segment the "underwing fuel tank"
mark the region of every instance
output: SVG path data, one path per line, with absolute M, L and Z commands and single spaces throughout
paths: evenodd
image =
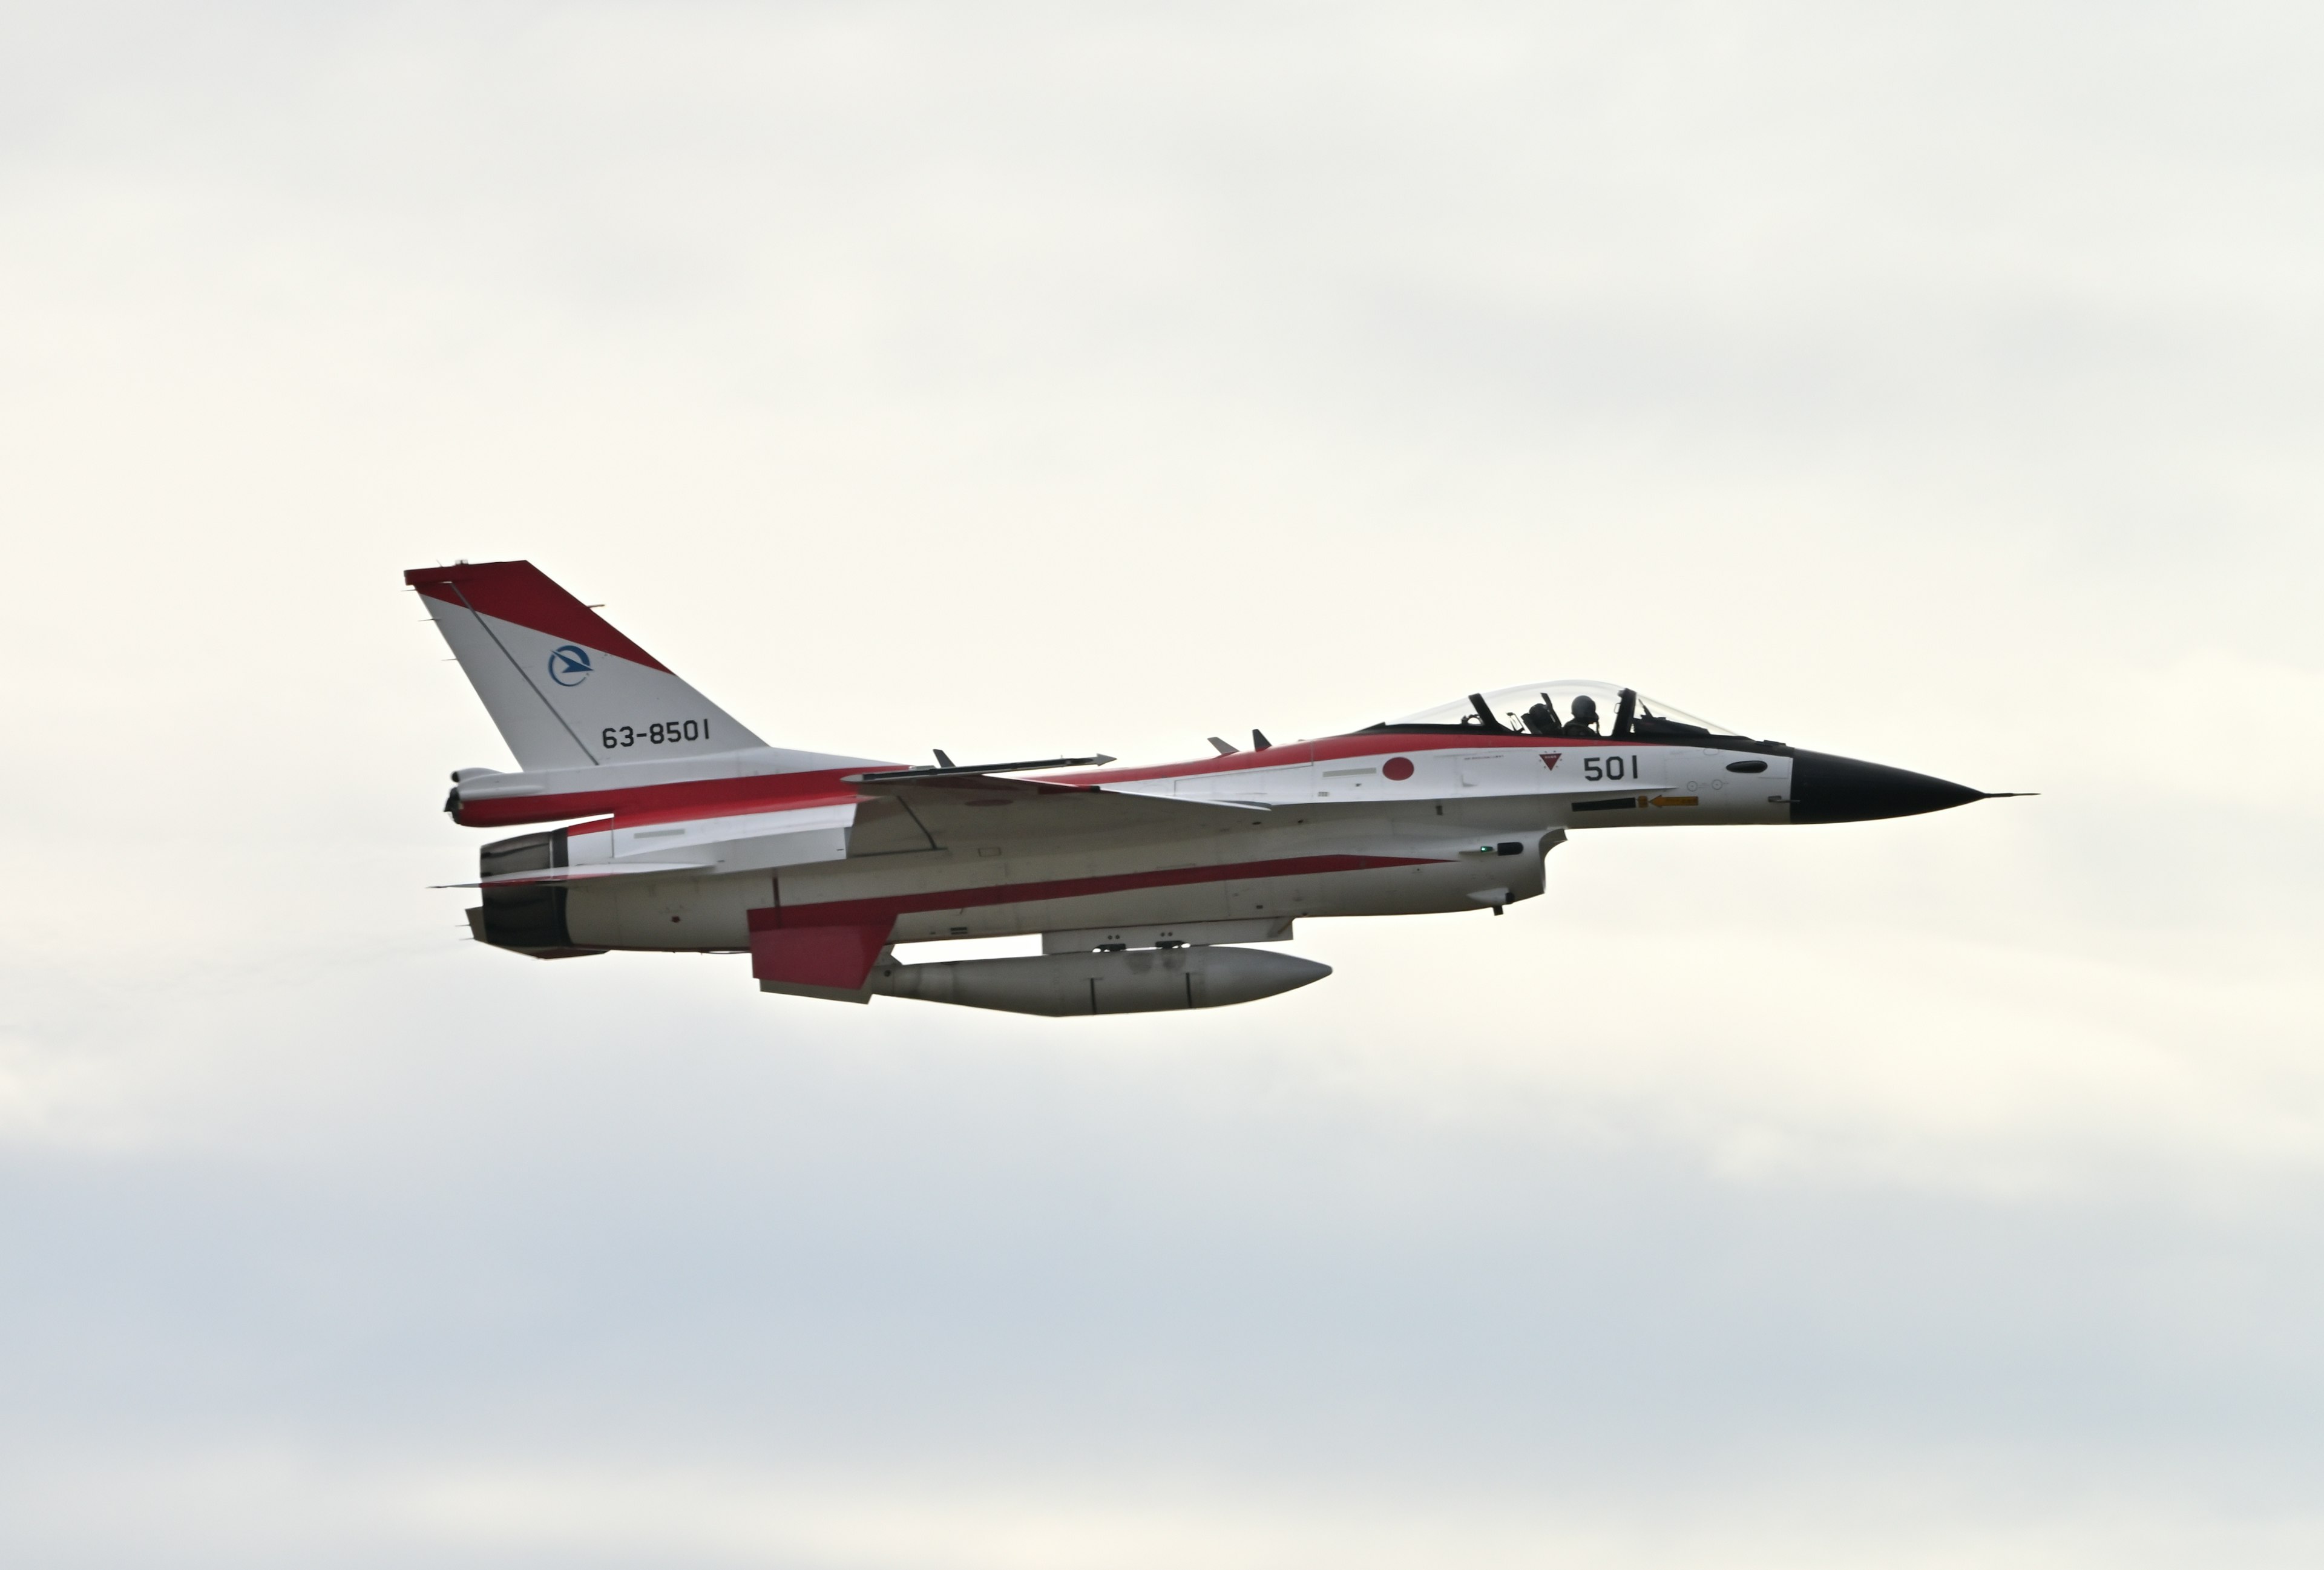
M 906 965 L 886 960 L 875 966 L 864 984 L 870 993 L 1052 1017 L 1196 1009 L 1246 1002 L 1296 989 L 1330 975 L 1332 967 L 1296 956 L 1234 947 L 1208 946 Z

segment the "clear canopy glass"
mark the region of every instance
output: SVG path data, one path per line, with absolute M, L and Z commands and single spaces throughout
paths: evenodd
M 1544 735 L 1611 736 L 1621 734 L 1645 740 L 1701 735 L 1738 735 L 1742 734 L 1608 682 L 1568 679 L 1526 683 L 1481 693 L 1480 701 L 1466 697 L 1388 722 L 1393 725 L 1466 725 L 1479 729 Z

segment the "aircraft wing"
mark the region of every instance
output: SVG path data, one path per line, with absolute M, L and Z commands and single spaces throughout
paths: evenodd
M 954 765 L 947 762 L 936 766 L 877 770 L 842 777 L 850 783 L 881 784 L 915 781 L 925 782 L 954 779 L 980 779 L 1021 773 L 1038 769 L 1101 765 L 1117 761 L 1110 755 L 1099 754 L 1088 757 L 1065 757 L 980 765 Z
M 1110 834 L 1132 830 L 1184 828 L 1193 823 L 1224 825 L 1230 813 L 1254 815 L 1270 810 L 1265 804 L 1152 795 L 1058 780 L 1014 778 L 985 770 L 894 771 L 858 777 L 854 784 L 865 798 L 855 824 L 851 856 L 875 855 L 985 840 Z M 1061 760 L 1016 767 L 1051 767 L 1099 760 Z
M 1130 786 L 1085 784 L 1051 779 L 1025 780 L 1013 777 L 1033 770 L 1103 764 L 1117 761 L 1101 753 L 1089 758 L 1061 758 L 1001 764 L 877 771 L 844 777 L 869 795 L 922 800 L 934 804 L 961 800 L 963 790 L 988 796 L 1080 794 L 1172 800 L 1186 805 L 1264 811 L 1271 809 L 1266 802 L 1214 797 L 1176 797 L 1166 780 L 1158 790 L 1144 780 Z

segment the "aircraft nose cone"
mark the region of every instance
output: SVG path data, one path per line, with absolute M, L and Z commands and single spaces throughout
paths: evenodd
M 1983 798 L 1987 793 L 1931 776 L 1841 756 L 1802 751 L 1794 753 L 1791 792 L 1791 821 L 1800 824 L 1847 822 L 1914 815 L 1951 808 Z

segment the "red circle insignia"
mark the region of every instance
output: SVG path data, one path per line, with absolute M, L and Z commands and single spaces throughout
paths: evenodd
M 1400 781 L 1410 778 L 1415 771 L 1415 766 L 1408 758 L 1399 756 L 1387 760 L 1382 768 L 1382 772 L 1387 779 Z

